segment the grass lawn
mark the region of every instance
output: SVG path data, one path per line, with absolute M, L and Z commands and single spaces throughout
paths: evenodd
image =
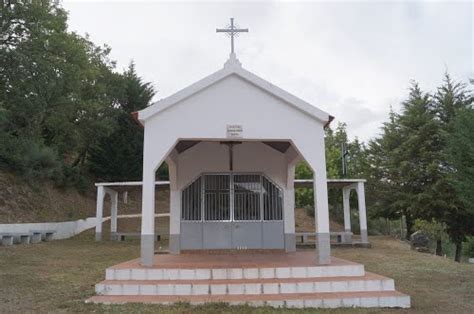
M 266 307 L 254 308 L 243 306 L 230 306 L 223 304 L 212 304 L 194 307 L 187 304 L 179 304 L 172 306 L 146 305 L 135 304 L 108 306 L 103 305 L 85 304 L 84 300 L 94 294 L 94 284 L 102 280 L 105 274 L 105 268 L 114 264 L 138 257 L 139 253 L 139 242 L 135 240 L 123 242 L 93 242 L 93 232 L 87 232 L 75 238 L 32 245 L 19 245 L 11 247 L 0 247 L 0 313 L 77 312 L 104 312 L 125 313 L 136 312 L 185 313 L 207 313 L 211 312 L 226 313 L 267 313 L 271 312 L 290 313 L 302 312 L 361 313 L 379 313 L 381 309 L 302 310 L 275 309 Z M 389 237 L 371 237 L 372 249 L 354 249 L 343 248 L 333 249 L 333 255 L 365 264 L 366 270 L 394 278 L 397 290 L 409 294 L 412 298 L 412 310 L 384 310 L 388 313 L 420 312 L 429 313 L 474 313 L 474 265 L 460 264 L 444 258 L 411 251 L 407 245 Z

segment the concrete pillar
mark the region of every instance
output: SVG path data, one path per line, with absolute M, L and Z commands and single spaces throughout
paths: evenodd
M 287 182 L 286 187 L 284 190 L 284 243 L 286 252 L 292 252 L 296 251 L 295 226 L 295 216 L 294 212 L 295 204 L 295 192 L 294 188 L 295 166 L 295 162 L 290 162 L 287 168 Z
M 111 200 L 111 215 L 110 236 L 112 240 L 115 240 L 117 230 L 118 202 L 118 192 L 109 189 L 109 193 Z
M 154 168 L 148 169 L 144 166 L 142 200 L 142 214 L 141 237 L 141 264 L 144 266 L 152 266 L 154 257 L 155 231 L 155 172 Z
M 97 241 L 101 241 L 102 237 L 102 232 L 103 214 L 103 210 L 105 191 L 103 186 L 97 186 L 97 190 L 96 209 L 96 219 L 95 240 Z
M 349 187 L 344 187 L 342 188 L 343 196 L 343 202 L 344 220 L 344 224 L 345 234 L 342 240 L 343 240 L 344 243 L 351 243 L 352 241 L 351 225 L 350 210 L 350 194 L 351 188 Z
M 315 207 L 315 219 L 317 243 L 318 263 L 321 264 L 331 264 L 330 251 L 331 250 L 330 243 L 329 217 L 328 208 L 327 182 L 325 165 L 324 161 L 324 168 L 319 165 L 314 173 L 313 178 L 314 199 Z
M 180 254 L 180 235 L 181 213 L 181 202 L 180 191 L 177 185 L 178 167 L 177 156 L 174 154 L 170 154 L 166 161 L 168 166 L 169 171 L 170 189 L 170 230 L 169 245 L 169 249 L 172 254 Z
M 362 182 L 358 182 L 356 188 L 357 193 L 358 197 L 359 219 L 360 227 L 361 242 L 364 243 L 368 243 L 367 221 L 366 213 L 365 194 L 364 183 Z
M 302 137 L 294 140 L 297 148 L 313 170 L 313 186 L 315 210 L 316 240 L 317 254 L 317 262 L 320 264 L 330 264 L 331 260 L 330 251 L 331 253 L 330 241 L 329 218 L 327 185 L 325 152 L 324 133 L 322 126 L 315 134 L 306 134 Z

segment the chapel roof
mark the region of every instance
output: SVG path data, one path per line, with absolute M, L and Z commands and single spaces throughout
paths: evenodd
M 335 118 L 328 113 L 287 92 L 243 68 L 240 62 L 233 53 L 231 53 L 223 68 L 185 88 L 173 94 L 154 103 L 140 111 L 132 113 L 133 117 L 141 123 L 158 114 L 166 109 L 220 81 L 232 75 L 235 75 L 281 100 L 298 110 L 327 125 Z

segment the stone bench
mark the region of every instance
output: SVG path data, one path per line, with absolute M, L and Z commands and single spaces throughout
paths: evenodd
M 56 230 L 30 230 L 30 234 L 32 235 L 32 242 L 35 243 L 43 241 L 48 242 L 48 241 L 52 241 L 55 233 L 56 233 Z
M 127 238 L 140 238 L 141 234 L 142 233 L 136 232 L 117 232 L 111 234 L 111 240 L 120 241 L 124 241 L 126 237 Z M 160 234 L 155 234 L 156 238 L 156 241 L 160 241 L 162 236 L 165 236 L 165 234 L 158 233 Z
M 30 242 L 30 234 L 28 233 L 17 233 L 11 232 L 13 233 L 1 233 L 0 236 L 2 239 L 2 245 L 7 246 L 9 246 L 15 244 L 29 244 Z
M 330 237 L 335 238 L 336 238 L 336 243 L 347 243 L 351 236 L 352 236 L 352 232 L 330 232 Z M 316 233 L 312 232 L 296 232 L 295 235 L 296 238 L 300 238 L 300 243 L 305 244 L 310 243 L 309 241 L 309 237 L 312 236 L 316 238 Z
M 1 242 L 2 245 L 5 246 L 9 246 L 13 245 L 13 240 L 14 236 L 10 234 L 0 234 Z

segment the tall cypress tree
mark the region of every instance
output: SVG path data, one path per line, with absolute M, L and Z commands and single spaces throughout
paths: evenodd
M 99 142 L 91 148 L 88 160 L 89 171 L 97 178 L 103 180 L 119 181 L 130 180 L 140 180 L 142 175 L 143 141 L 143 128 L 132 118 L 131 113 L 145 108 L 150 102 L 155 93 L 151 83 L 144 83 L 140 77 L 136 74 L 135 68 L 133 63 L 131 63 L 128 70 L 123 74 L 118 90 L 117 104 L 118 110 L 116 118 L 117 126 L 114 132 L 109 136 L 101 138 Z
M 434 95 L 434 109 L 443 133 L 441 144 L 443 154 L 443 158 L 439 165 L 443 176 L 436 186 L 437 199 L 442 205 L 444 209 L 442 220 L 447 226 L 447 231 L 451 239 L 456 244 L 455 261 L 461 261 L 462 242 L 466 240 L 466 236 L 474 234 L 474 214 L 470 211 L 472 205 L 465 201 L 463 190 L 459 188 L 465 182 L 473 179 L 469 172 L 469 157 L 471 146 L 469 131 L 472 127 L 473 121 L 465 118 L 464 113 L 468 116 L 473 104 L 473 96 L 464 83 L 454 82 L 447 73 L 443 84 Z
M 402 140 L 394 155 L 397 164 L 400 172 L 400 192 L 397 202 L 399 206 L 405 208 L 413 218 L 420 218 L 429 221 L 434 218 L 438 220 L 442 217 L 446 207 L 445 203 L 437 193 L 436 187 L 442 176 L 439 166 L 441 158 L 441 131 L 439 123 L 435 118 L 435 113 L 433 109 L 431 98 L 427 93 L 422 92 L 417 83 L 413 83 L 410 89 L 409 97 L 403 104 L 403 108 L 398 120 Z M 411 229 L 408 225 L 412 223 L 412 219 L 407 219 L 407 229 Z

